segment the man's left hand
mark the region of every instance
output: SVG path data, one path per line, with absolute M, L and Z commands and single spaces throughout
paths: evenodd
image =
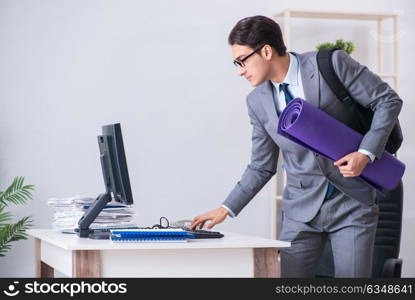
M 370 160 L 370 158 L 366 155 L 362 153 L 358 152 L 353 152 L 343 157 L 334 163 L 334 165 L 339 167 L 340 172 L 342 173 L 344 177 L 355 177 L 360 175 Z

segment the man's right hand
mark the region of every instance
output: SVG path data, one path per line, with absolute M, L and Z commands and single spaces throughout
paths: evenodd
M 208 225 L 207 223 L 207 228 L 210 229 L 217 224 L 222 222 L 227 217 L 228 213 L 227 209 L 223 207 L 219 207 L 219 208 L 213 210 L 198 216 L 193 219 L 189 229 L 194 230 L 200 224 L 199 228 L 202 229 L 207 221 L 211 221 Z

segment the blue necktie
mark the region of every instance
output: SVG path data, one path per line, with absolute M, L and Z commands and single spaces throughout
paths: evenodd
M 291 93 L 288 89 L 288 85 L 290 84 L 285 83 L 281 83 L 280 86 L 280 92 L 281 90 L 283 91 L 286 103 L 288 105 L 290 101 L 294 99 L 294 98 Z M 325 198 L 325 199 L 329 199 L 332 194 L 334 190 L 334 186 L 330 183 L 329 182 Z
M 334 190 L 334 187 L 329 181 L 328 186 L 325 198 L 326 199 L 330 198 L 330 197 L 332 194 Z
M 288 89 L 288 85 L 290 85 L 286 83 L 282 83 L 281 85 L 280 83 L 280 91 L 282 90 L 284 93 L 286 104 L 288 105 L 289 102 L 294 98 L 291 93 Z

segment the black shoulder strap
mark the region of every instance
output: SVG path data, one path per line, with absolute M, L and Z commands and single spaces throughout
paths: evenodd
M 338 48 L 332 48 L 328 49 L 324 48 L 318 51 L 317 56 L 317 62 L 318 68 L 322 76 L 330 88 L 336 96 L 340 100 L 345 103 L 350 104 L 352 99 L 350 95 L 347 90 L 342 83 L 335 72 L 332 61 L 332 56 L 334 51 L 339 50 Z
M 320 49 L 317 54 L 317 62 L 319 71 L 326 82 L 337 98 L 345 104 L 351 109 L 356 116 L 356 123 L 354 129 L 363 134 L 364 134 L 370 129 L 373 113 L 370 109 L 367 109 L 362 106 L 355 104 L 353 99 L 335 72 L 332 60 L 333 52 L 339 50 L 338 48 L 332 48 L 328 49 Z
M 326 82 L 337 98 L 354 109 L 354 113 L 356 113 L 356 118 L 359 126 L 356 128 L 360 133 L 365 134 L 370 128 L 373 115 L 373 111 L 360 105 L 353 105 L 353 100 L 348 91 L 338 77 L 334 70 L 332 59 L 334 51 L 339 50 L 338 48 L 333 48 L 329 49 L 320 49 L 317 54 L 317 63 L 319 71 Z M 388 139 L 385 149 L 392 154 L 396 152 L 401 146 L 403 138 L 398 119 Z

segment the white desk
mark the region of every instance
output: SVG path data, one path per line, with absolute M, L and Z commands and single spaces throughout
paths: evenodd
M 36 277 L 54 277 L 54 269 L 70 277 L 279 277 L 278 248 L 289 247 L 291 243 L 276 240 L 225 232 L 222 239 L 202 239 L 190 240 L 186 243 L 113 243 L 107 240 L 95 240 L 84 238 L 80 238 L 73 234 L 62 234 L 49 229 L 32 229 L 27 231 L 29 235 L 35 237 L 36 267 Z

